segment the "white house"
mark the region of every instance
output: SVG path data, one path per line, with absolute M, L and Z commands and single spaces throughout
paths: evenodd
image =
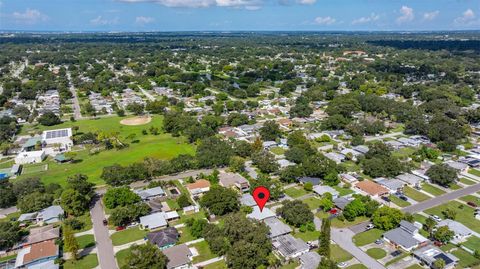
M 46 151 L 40 150 L 38 151 L 20 152 L 15 158 L 15 163 L 18 164 L 25 164 L 36 163 L 40 163 L 44 160 L 46 155 L 45 152 Z
M 69 151 L 73 145 L 73 142 L 71 138 L 72 136 L 72 129 L 70 128 L 66 128 L 64 129 L 48 130 L 43 132 L 42 135 L 42 142 L 48 146 L 51 145 L 60 145 L 60 150 L 63 151 Z

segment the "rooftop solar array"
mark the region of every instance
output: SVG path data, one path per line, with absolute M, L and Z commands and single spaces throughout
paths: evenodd
M 46 139 L 50 139 L 64 137 L 68 137 L 68 131 L 67 129 L 63 129 L 61 130 L 47 131 L 46 134 Z

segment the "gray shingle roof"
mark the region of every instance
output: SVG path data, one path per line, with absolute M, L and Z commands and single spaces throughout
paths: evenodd
M 271 217 L 273 218 L 268 218 L 264 220 L 264 223 L 270 228 L 270 232 L 269 236 L 270 238 L 274 238 L 278 236 L 287 234 L 291 232 L 292 230 L 289 226 L 284 223 L 277 218 L 275 217 Z

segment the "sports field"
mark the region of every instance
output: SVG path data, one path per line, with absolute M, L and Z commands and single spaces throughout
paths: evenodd
M 117 163 L 123 165 L 141 161 L 146 157 L 153 157 L 161 159 L 170 159 L 180 154 L 194 154 L 195 151 L 194 146 L 186 143 L 184 137 L 176 138 L 168 134 L 150 135 L 152 134 L 143 135 L 142 130 L 148 130 L 151 126 L 162 129 L 162 117 L 154 116 L 149 124 L 137 126 L 128 126 L 120 124 L 121 117 L 111 117 L 94 120 L 85 120 L 74 122 L 67 122 L 57 126 L 49 127 L 48 129 L 55 129 L 75 126 L 79 126 L 79 132 L 112 131 L 117 131 L 125 142 L 129 143 L 129 147 L 119 150 L 115 149 L 104 151 L 94 155 L 90 155 L 88 150 L 84 150 L 78 151 L 75 159 L 81 160 L 75 163 L 70 163 L 58 164 L 50 158 L 43 163 L 48 163 L 48 170 L 20 176 L 19 178 L 39 176 L 44 183 L 56 183 L 64 185 L 68 176 L 80 173 L 87 175 L 90 181 L 98 185 L 105 184 L 100 178 L 103 167 Z M 135 133 L 135 139 L 138 143 L 131 143 L 131 140 L 124 138 Z M 38 127 L 37 131 L 47 129 L 43 127 Z

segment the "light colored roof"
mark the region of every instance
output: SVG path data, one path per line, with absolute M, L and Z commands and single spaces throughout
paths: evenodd
M 33 244 L 49 240 L 56 239 L 60 237 L 60 228 L 58 227 L 55 228 L 53 225 L 46 225 L 48 226 L 39 227 L 30 229 L 30 234 L 28 235 L 24 244 Z
M 40 211 L 37 217 L 48 223 L 52 223 L 57 221 L 59 220 L 59 216 L 63 216 L 64 214 L 64 210 L 60 207 L 62 206 L 55 205 L 53 206 L 51 206 Z
M 248 184 L 248 181 L 242 176 L 236 173 L 221 173 L 217 176 L 219 176 L 219 180 L 220 184 L 221 185 L 225 187 L 231 187 L 235 185 L 236 184 Z
M 55 260 L 50 260 L 45 262 L 44 262 L 28 266 L 28 269 L 57 269 L 59 268 L 59 264 L 55 264 Z
M 339 192 L 331 187 L 330 186 L 320 185 L 315 185 L 313 189 L 314 192 L 320 195 L 322 195 L 328 192 L 334 196 L 338 196 L 339 194 Z
M 383 236 L 391 242 L 401 246 L 405 248 L 406 249 L 410 249 L 413 247 L 417 246 L 420 242 L 414 238 L 413 234 L 410 233 L 400 227 L 386 232 Z
M 402 188 L 406 184 L 405 182 L 398 179 L 382 179 L 384 180 L 377 181 L 377 183 L 391 190 L 396 190 Z
M 292 230 L 290 227 L 277 218 L 276 217 L 272 217 L 264 220 L 264 223 L 270 228 L 270 232 L 269 237 L 272 238 L 282 235 L 290 233 Z
M 184 244 L 180 244 L 182 245 L 177 245 L 166 249 L 162 251 L 167 257 L 168 259 L 167 269 L 170 269 L 189 264 L 191 262 L 189 258 L 193 255 L 192 254 L 188 246 Z
M 30 138 L 24 143 L 23 148 L 33 147 L 36 146 L 37 142 L 41 142 L 42 141 L 42 137 L 34 137 Z
M 255 206 L 256 204 L 256 203 L 252 195 L 248 193 L 246 193 L 242 195 L 240 199 L 241 204 L 247 206 Z
M 376 183 L 369 180 L 364 180 L 359 182 L 355 185 L 355 186 L 368 194 L 373 195 L 380 195 L 385 194 L 389 192 L 386 188 Z
M 142 226 L 149 229 L 153 229 L 161 227 L 167 226 L 167 221 L 166 221 L 164 212 L 158 212 L 146 216 L 140 217 L 140 222 Z
M 309 246 L 302 239 L 296 238 L 289 234 L 286 235 L 280 236 L 276 238 L 271 242 L 274 247 L 282 256 L 287 257 L 294 255 L 298 253 L 307 251 L 309 250 Z
M 211 185 L 209 181 L 204 179 L 199 179 L 201 180 L 198 180 L 193 183 L 187 184 L 186 187 L 191 190 L 197 189 L 206 188 L 210 187 Z
M 178 218 L 180 217 L 178 213 L 176 212 L 178 211 L 167 211 L 169 212 L 164 212 L 165 219 L 169 220 Z
M 301 268 L 304 269 L 316 269 L 318 266 L 321 260 L 321 256 L 316 252 L 309 252 L 302 254 L 299 258 L 301 262 L 302 266 Z
M 333 200 L 333 201 L 336 207 L 338 207 L 338 208 L 343 210 L 345 207 L 347 205 L 352 201 L 344 197 L 339 197 Z
M 414 185 L 415 185 L 423 181 L 424 180 L 420 177 L 413 174 L 407 173 L 403 173 L 405 174 L 398 175 L 396 178 L 409 184 Z
M 449 229 L 455 233 L 455 235 L 464 236 L 468 236 L 473 234 L 473 232 L 472 230 L 461 223 L 458 222 L 454 220 L 448 219 L 444 219 L 437 224 L 437 227 L 448 226 Z
M 21 214 L 18 219 L 19 222 L 35 220 L 37 215 L 38 215 L 38 212 L 35 212 L 31 213 Z
M 271 217 L 275 217 L 275 213 L 268 208 L 266 207 L 265 206 L 261 212 L 258 206 L 254 206 L 253 209 L 252 213 L 248 214 L 247 217 L 253 219 L 259 220 L 263 220 Z
M 449 161 L 444 164 L 446 164 L 450 167 L 453 168 L 457 170 L 463 170 L 467 168 L 468 168 L 468 164 L 463 163 L 461 162 L 453 161 Z
M 138 195 L 144 200 L 150 198 L 150 197 L 159 196 L 165 195 L 165 193 L 161 186 L 153 188 L 142 190 L 143 189 L 133 191 Z

